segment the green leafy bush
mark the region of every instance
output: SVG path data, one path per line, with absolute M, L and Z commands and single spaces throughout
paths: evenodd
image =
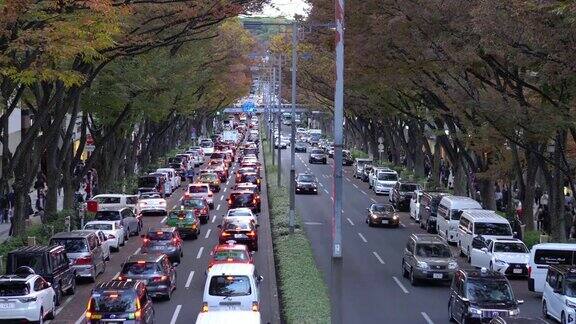
M 538 231 L 527 231 L 524 233 L 523 240 L 523 241 L 529 249 L 531 249 L 533 245 L 541 243 L 540 242 L 540 237 L 541 233 Z

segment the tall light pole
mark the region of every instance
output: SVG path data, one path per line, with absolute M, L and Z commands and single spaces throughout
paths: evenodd
M 292 62 L 291 81 L 292 85 L 291 94 L 291 135 L 290 148 L 291 152 L 290 180 L 289 178 L 290 183 L 289 187 L 290 193 L 289 228 L 290 234 L 294 233 L 295 221 L 295 139 L 296 127 L 295 123 L 296 117 L 295 111 L 296 103 L 296 84 L 297 62 L 297 41 L 298 25 L 297 21 L 294 21 L 292 27 Z
M 331 304 L 332 324 L 339 324 L 343 323 L 342 314 L 342 269 L 343 265 L 342 254 L 342 230 L 341 226 L 342 222 L 342 166 L 343 132 L 344 68 L 344 0 L 335 0 L 335 12 L 336 32 L 335 36 L 336 52 L 336 77 L 334 101 L 334 163 L 333 176 L 334 180 L 333 227 L 332 260 L 331 283 L 332 283 Z
M 272 127 L 268 127 L 270 128 L 270 150 L 272 159 L 272 165 L 276 164 L 275 163 L 274 156 L 274 141 L 275 143 L 274 134 L 274 115 L 273 111 L 274 110 L 269 110 L 270 119 L 266 122 Z M 275 98 L 276 84 L 276 74 L 275 59 L 275 55 L 272 55 L 272 60 L 271 64 L 272 70 L 272 85 L 271 89 L 272 93 L 272 100 L 276 99 Z M 272 109 L 273 105 L 273 103 L 270 107 L 270 109 Z M 272 103 L 274 102 L 273 100 Z
M 277 157 L 277 164 L 278 168 L 277 177 L 277 186 L 280 187 L 281 185 L 281 175 L 282 171 L 281 166 L 281 147 L 280 138 L 281 118 L 282 116 L 281 111 L 282 101 L 281 103 L 282 93 L 282 53 L 279 56 L 279 78 L 278 87 L 279 89 L 277 99 L 278 104 L 277 111 L 278 116 L 277 123 L 278 146 Z

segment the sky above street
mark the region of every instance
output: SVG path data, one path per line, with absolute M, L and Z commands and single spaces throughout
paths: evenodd
M 273 17 L 280 16 L 284 16 L 288 18 L 293 18 L 294 14 L 305 15 L 307 10 L 308 6 L 304 0 L 273 0 L 270 5 L 266 6 L 261 14 L 256 14 L 259 16 L 269 16 Z

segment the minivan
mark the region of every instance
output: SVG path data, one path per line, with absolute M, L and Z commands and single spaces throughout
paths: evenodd
M 168 175 L 167 177 L 171 184 L 172 190 L 173 191 L 174 191 L 180 186 L 181 180 L 181 179 L 174 168 L 160 168 L 156 170 L 156 172 L 160 172 Z
M 474 237 L 481 236 L 486 240 L 492 240 L 498 238 L 513 238 L 513 232 L 508 220 L 498 215 L 495 211 L 487 210 L 466 210 L 461 213 L 458 228 L 458 245 L 460 250 L 460 254 L 466 256 L 470 259 L 472 247 L 472 241 Z
M 90 199 L 98 202 L 98 211 L 118 210 L 127 207 L 135 210 L 136 206 L 138 202 L 138 195 L 114 194 L 98 194 Z
M 373 159 L 369 158 L 356 158 L 354 162 L 354 172 L 353 176 L 356 178 L 361 178 L 363 174 L 365 164 L 371 164 L 373 163 Z
M 551 265 L 548 270 L 543 290 L 542 303 L 542 314 L 545 319 L 551 317 L 563 324 L 572 324 L 576 322 L 576 291 L 574 288 L 576 285 L 576 267 L 563 265 Z
M 77 277 L 88 278 L 94 283 L 97 276 L 104 273 L 106 266 L 102 249 L 100 242 L 96 234 L 92 231 L 79 230 L 71 232 L 61 232 L 54 235 L 50 240 L 50 245 L 57 245 L 64 246 L 67 256 L 71 263 Z
M 420 212 L 419 210 L 420 227 L 425 230 L 429 233 L 436 233 L 436 222 L 438 206 L 441 200 L 444 196 L 448 196 L 448 193 L 441 192 L 423 191 L 420 200 Z
M 203 296 L 202 312 L 218 311 L 225 310 L 236 310 L 259 311 L 259 285 L 263 278 L 260 276 L 256 277 L 255 267 L 251 264 L 218 264 L 213 266 L 211 270 L 207 275 Z
M 449 243 L 458 243 L 458 229 L 460 217 L 463 210 L 478 209 L 482 209 L 482 206 L 475 200 L 471 198 L 462 196 L 448 196 L 442 198 L 438 206 L 437 217 L 437 223 L 436 227 L 438 234 L 444 238 Z
M 551 265 L 575 265 L 576 257 L 576 244 L 570 243 L 542 243 L 532 246 L 530 253 L 530 257 L 528 269 L 528 290 L 535 292 L 543 293 L 544 284 L 546 279 L 548 267 Z

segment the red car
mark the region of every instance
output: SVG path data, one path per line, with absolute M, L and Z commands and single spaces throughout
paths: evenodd
M 254 264 L 252 254 L 246 245 L 240 244 L 236 244 L 235 240 L 231 240 L 223 244 L 217 245 L 213 248 L 211 252 L 207 270 L 208 272 L 215 264 L 234 263 L 241 263 Z
M 231 217 L 225 219 L 222 224 L 217 226 L 220 230 L 219 239 L 219 243 L 223 244 L 230 240 L 234 240 L 239 244 L 247 245 L 251 251 L 258 251 L 258 229 L 259 225 L 255 224 L 248 219 Z
M 195 214 L 200 220 L 201 224 L 206 224 L 209 219 L 209 205 L 205 198 L 198 198 L 184 197 L 181 203 L 184 208 L 189 209 L 193 209 Z

